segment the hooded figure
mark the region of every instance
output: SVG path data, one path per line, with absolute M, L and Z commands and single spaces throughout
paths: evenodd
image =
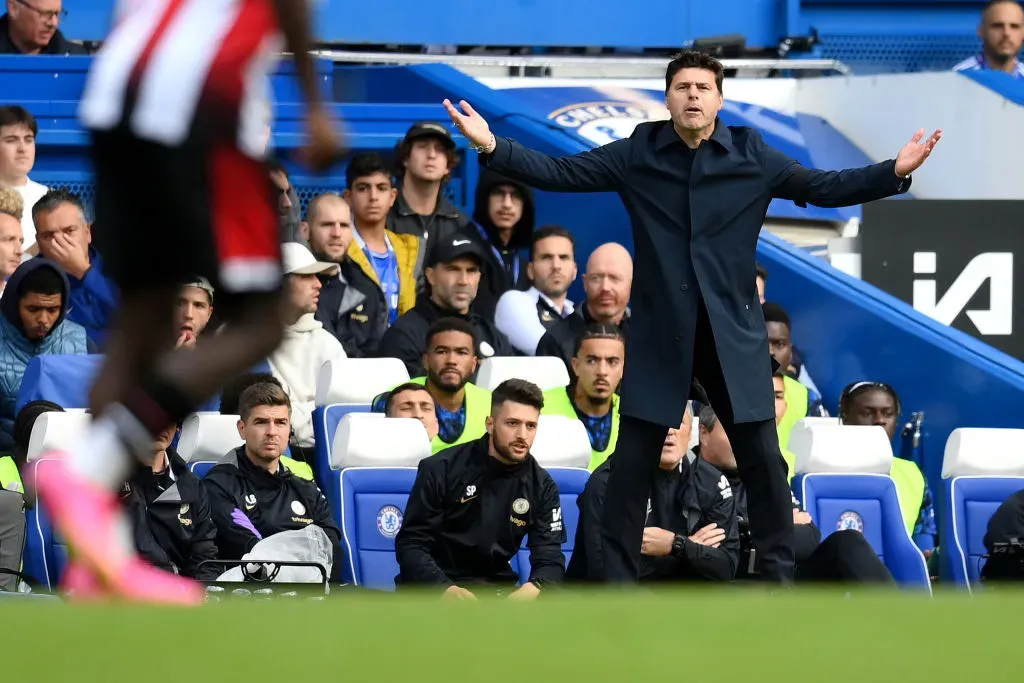
M 473 305 L 473 312 L 493 321 L 497 301 L 503 293 L 511 289 L 527 290 L 530 286 L 527 270 L 532 236 L 535 226 L 535 208 L 533 191 L 528 186 L 483 167 L 477 185 L 473 218 L 475 230 L 466 230 L 480 245 L 485 257 L 479 290 Z
M 69 280 L 56 264 L 44 258 L 34 258 L 20 265 L 9 279 L 0 299 L 0 414 L 0 431 L 8 435 L 12 434 L 17 398 L 28 363 L 37 355 L 84 354 L 90 352 L 85 328 L 66 319 L 70 289 Z

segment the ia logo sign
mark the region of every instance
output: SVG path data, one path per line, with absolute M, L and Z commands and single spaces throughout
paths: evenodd
M 965 312 L 982 336 L 1011 335 L 1013 328 L 1013 254 L 1009 252 L 992 252 L 979 254 L 972 259 L 943 295 L 938 296 L 936 279 L 917 277 L 923 275 L 935 275 L 937 268 L 937 257 L 935 252 L 915 252 L 913 258 L 914 281 L 912 302 L 915 309 L 946 325 L 951 325 L 961 312 Z M 964 311 L 971 299 L 986 282 L 990 283 L 990 301 L 988 309 L 975 309 Z

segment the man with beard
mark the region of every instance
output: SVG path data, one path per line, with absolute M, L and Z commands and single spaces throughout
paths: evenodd
M 475 440 L 484 435 L 491 402 L 491 392 L 469 382 L 477 367 L 475 328 L 465 320 L 449 317 L 436 320 L 428 330 L 422 361 L 427 372 L 426 376 L 414 378 L 411 382 L 422 385 L 433 400 L 439 431 L 432 438 L 432 453 Z M 374 401 L 375 409 L 384 410 L 382 403 L 388 398 L 386 393 Z
M 302 223 L 301 236 L 308 241 L 310 250 L 318 261 L 336 263 L 340 269 L 338 273 L 321 276 L 322 287 L 316 317 L 341 343 L 347 356 L 352 358 L 373 356 L 388 324 L 389 311 L 383 291 L 347 254 L 354 237 L 352 213 L 347 202 L 337 193 L 324 193 L 313 198 L 307 209 L 306 221 Z
M 555 482 L 530 454 L 543 404 L 542 392 L 535 384 L 513 378 L 500 384 L 493 392 L 490 414 L 486 420 L 487 434 L 476 441 L 453 447 L 434 457 L 423 459 L 407 503 L 404 523 L 396 539 L 396 554 L 401 573 L 395 578 L 398 585 L 432 587 L 451 599 L 474 600 L 476 592 L 510 592 L 509 599 L 535 599 L 544 589 L 563 582 L 565 561 L 560 545 L 566 540 L 559 493 Z M 531 572 L 527 582 L 517 588 L 518 577 L 509 562 L 519 550 L 525 536 L 530 550 Z
M 566 387 L 556 387 L 545 392 L 545 414 L 560 415 L 581 421 L 586 427 L 592 448 L 592 455 L 588 468 L 593 473 L 615 450 L 619 428 L 618 397 L 616 393 L 623 374 L 625 347 L 623 334 L 618 326 L 595 324 L 588 326 L 579 340 L 572 361 L 573 379 Z
M 479 246 L 466 235 L 456 234 L 433 244 L 425 273 L 429 286 L 429 296 L 421 296 L 411 310 L 399 318 L 385 333 L 377 352 L 377 356 L 400 358 L 404 363 L 411 378 L 424 375 L 423 351 L 426 346 L 426 334 L 431 324 L 443 317 L 457 317 L 467 322 L 475 330 L 476 356 L 481 357 L 518 355 L 505 336 L 499 332 L 491 320 L 472 312 L 470 308 L 476 297 L 480 281 L 483 256 Z

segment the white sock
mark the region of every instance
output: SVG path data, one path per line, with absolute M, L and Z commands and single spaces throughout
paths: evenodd
M 142 426 L 123 406 L 115 405 L 93 420 L 88 430 L 71 452 L 69 466 L 75 473 L 107 490 L 118 491 L 133 471 L 135 459 L 125 443 L 125 426 L 130 433 L 128 439 L 134 443 L 142 438 L 148 444 L 152 441 L 145 438 L 146 432 Z

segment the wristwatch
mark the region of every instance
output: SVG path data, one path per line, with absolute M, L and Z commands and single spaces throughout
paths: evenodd
M 677 533 L 674 537 L 671 548 L 670 555 L 674 557 L 681 557 L 684 553 L 685 543 L 687 538 Z
M 471 150 L 481 153 L 487 153 L 486 150 L 488 147 L 492 147 L 492 152 L 495 145 L 496 147 L 496 140 L 495 136 L 492 131 L 489 140 L 487 144 L 483 145 L 479 145 L 471 144 L 470 147 Z

